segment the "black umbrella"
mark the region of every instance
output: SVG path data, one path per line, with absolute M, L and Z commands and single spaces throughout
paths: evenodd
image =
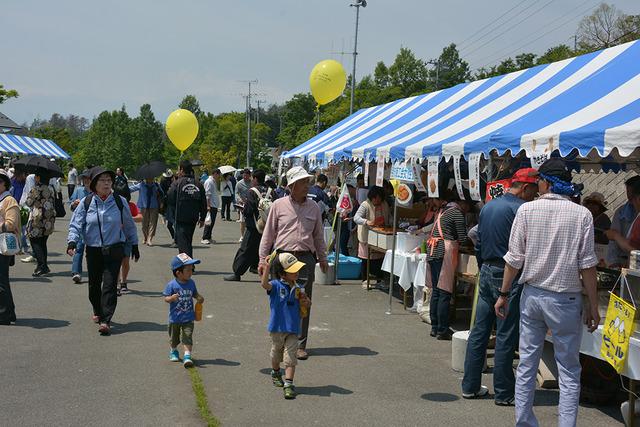
M 19 166 L 24 166 L 25 170 L 30 173 L 43 173 L 51 177 L 60 177 L 64 176 L 62 169 L 53 161 L 41 156 L 26 156 L 14 162 L 14 165 Z
M 164 162 L 160 161 L 153 161 L 143 165 L 138 168 L 134 174 L 134 177 L 141 180 L 146 179 L 155 178 L 159 176 L 167 170 L 168 166 Z
M 203 166 L 205 164 L 199 159 L 193 159 L 195 160 L 191 160 L 191 164 L 194 168 L 195 167 Z

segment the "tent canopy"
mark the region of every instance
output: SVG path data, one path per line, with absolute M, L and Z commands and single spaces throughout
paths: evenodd
M 289 158 L 296 157 L 315 162 L 337 162 L 344 159 L 376 159 L 381 156 L 387 160 L 398 161 L 436 156 L 448 159 L 454 156 L 466 156 L 471 153 L 484 153 L 487 157 L 494 149 L 500 156 L 509 150 L 513 155 L 525 149 L 528 158 L 557 150 L 564 156 L 575 150 L 584 157 L 593 149 L 603 158 L 614 151 L 626 157 L 640 144 L 640 40 L 596 52 L 491 78 L 458 85 L 451 88 L 360 110 L 282 156 Z
M 51 140 L 8 134 L 4 134 L 0 133 L 0 153 L 17 154 L 25 154 L 40 155 L 48 157 L 63 159 L 70 159 L 69 155 Z

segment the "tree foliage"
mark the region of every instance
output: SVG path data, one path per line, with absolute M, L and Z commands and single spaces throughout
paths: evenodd
M 640 38 L 640 15 L 630 16 L 623 13 L 614 6 L 604 3 L 602 3 L 592 14 L 585 17 L 580 21 L 578 29 L 578 39 L 580 49 L 586 51 L 592 51 L 606 48 Z
M 4 89 L 4 85 L 0 84 L 0 104 L 11 98 L 15 98 L 19 96 L 18 92 L 15 90 L 8 89 Z

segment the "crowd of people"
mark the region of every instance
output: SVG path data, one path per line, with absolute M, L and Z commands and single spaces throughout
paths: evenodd
M 424 235 L 428 266 L 430 336 L 440 340 L 451 340 L 450 308 L 460 247 L 473 245 L 480 269 L 479 294 L 474 325 L 469 335 L 461 396 L 470 399 L 486 396 L 489 389 L 481 383 L 487 346 L 495 327 L 496 336 L 494 377 L 495 404 L 516 407 L 517 425 L 537 425 L 532 409 L 536 375 L 547 329 L 552 331 L 559 369 L 561 394 L 559 415 L 562 425 L 575 425 L 580 385 L 579 352 L 582 316 L 591 332 L 599 323 L 596 293 L 596 265 L 595 244 L 609 244 L 607 263 L 611 266 L 626 266 L 631 250 L 640 249 L 640 176 L 626 181 L 628 202 L 615 212 L 610 222 L 603 194 L 591 193 L 580 204 L 575 201 L 581 190 L 562 160 L 553 158 L 537 169 L 525 168 L 514 172 L 508 192 L 480 208 L 458 198 L 456 190 L 443 189 L 437 198 L 416 198 L 426 206 L 415 232 Z M 136 222 L 141 223 L 143 244 L 153 246 L 159 219 L 166 225 L 178 254 L 170 261 L 174 278 L 162 293 L 169 306 L 170 361 L 179 361 L 178 344 L 184 345 L 183 364 L 192 366 L 192 335 L 196 309 L 192 300 L 203 303 L 192 276 L 199 261 L 192 253 L 195 230 L 202 227 L 201 244 L 215 244 L 213 229 L 219 212 L 222 221 L 232 221 L 231 210 L 238 212 L 240 245 L 225 281 L 239 281 L 248 272 L 259 274 L 270 299 L 271 319 L 268 328 L 272 338 L 272 383 L 285 389 L 285 398 L 295 398 L 293 383 L 296 361 L 306 359 L 315 266 L 326 272 L 328 267 L 324 229 L 334 215 L 339 189 L 329 186 L 326 175 L 311 175 L 301 166 L 291 167 L 279 181 L 262 170 L 242 170 L 236 183 L 234 174 L 216 169 L 197 178 L 190 161 L 181 161 L 177 173 L 166 169 L 158 183 L 153 177 L 131 185 L 123 170 L 111 171 L 98 166 L 79 172 L 71 165 L 67 185 L 71 215 L 66 249 L 72 260 L 71 279 L 81 284 L 85 257 L 92 317 L 101 335 L 109 335 L 119 296 L 128 293 L 129 261 L 141 259 Z M 54 228 L 59 181 L 40 169 L 30 174 L 18 167 L 11 172 L 0 170 L 0 213 L 2 232 L 14 233 L 31 255 L 21 261 L 36 261 L 33 277 L 48 276 L 47 241 Z M 369 262 L 373 276 L 381 278 L 382 253 L 369 250 L 367 235 L 370 228 L 392 225 L 393 186 L 366 186 L 362 176 L 356 177 L 357 186 L 347 185 L 354 209 L 337 217 L 342 233 L 339 250 Z M 9 268 L 15 257 L 0 254 L 0 325 L 17 321 L 9 281 Z M 516 348 L 521 355 L 516 376 L 512 367 Z M 581 293 L 587 294 L 589 305 L 583 309 Z M 130 201 L 132 193 L 138 192 L 137 204 Z M 391 284 L 381 280 L 378 286 L 384 289 Z M 367 270 L 363 267 L 362 278 L 366 283 Z M 284 380 L 279 364 L 285 365 Z M 469 215 L 479 209 L 476 219 Z

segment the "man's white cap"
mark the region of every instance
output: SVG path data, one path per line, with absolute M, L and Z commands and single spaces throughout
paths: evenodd
M 307 173 L 307 172 L 302 166 L 297 166 L 290 169 L 286 174 L 287 180 L 287 184 L 290 186 L 299 180 L 312 178 L 313 176 Z

